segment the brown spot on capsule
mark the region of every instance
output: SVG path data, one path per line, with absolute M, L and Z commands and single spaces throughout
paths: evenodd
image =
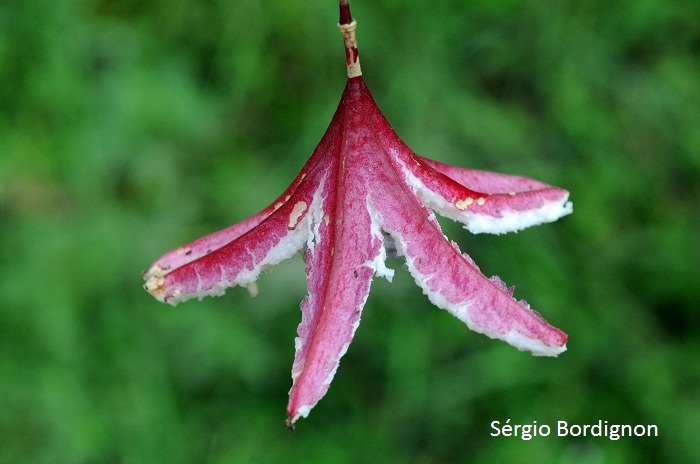
M 472 197 L 468 197 L 462 200 L 458 200 L 455 204 L 456 207 L 461 210 L 466 210 L 469 206 L 473 204 L 474 201 Z
M 288 226 L 289 229 L 293 229 L 297 224 L 300 218 L 307 208 L 307 203 L 304 201 L 300 201 L 295 204 L 293 209 L 289 217 L 289 221 Z

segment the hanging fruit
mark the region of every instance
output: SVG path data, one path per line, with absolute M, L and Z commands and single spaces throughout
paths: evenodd
M 391 279 L 394 271 L 386 266 L 387 246 L 393 254 L 403 257 L 413 278 L 433 304 L 450 312 L 471 329 L 537 355 L 554 356 L 566 350 L 567 335 L 548 323 L 523 300 L 516 302 L 510 289 L 497 277 L 486 278 L 473 261 L 443 234 L 433 211 L 464 224 L 473 233 L 503 233 L 553 221 L 572 212 L 567 191 L 527 178 L 457 167 L 424 158 L 411 151 L 395 133 L 375 103 L 363 79 L 355 35 L 356 23 L 352 18 L 347 0 L 341 0 L 339 26 L 344 38 L 348 80 L 339 105 L 327 131 L 297 177 L 280 197 L 260 212 L 240 222 L 162 255 L 145 274 L 145 288 L 158 300 L 173 304 L 195 297 L 223 294 L 227 287 L 253 285 L 262 271 L 304 250 L 309 293 L 301 303 L 302 320 L 298 328 L 287 421 L 290 428 L 299 417 L 306 417 L 315 404 L 324 396 L 358 326 L 374 275 Z

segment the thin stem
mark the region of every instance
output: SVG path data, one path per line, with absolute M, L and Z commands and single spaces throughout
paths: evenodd
M 339 0 L 340 14 L 340 19 L 339 24 L 350 24 L 353 20 L 350 11 L 349 0 Z
M 359 59 L 359 53 L 357 48 L 357 44 L 355 32 L 357 24 L 352 17 L 350 10 L 349 0 L 339 0 L 340 18 L 338 26 L 344 38 L 345 50 L 346 55 L 347 73 L 349 78 L 354 78 L 362 75 Z

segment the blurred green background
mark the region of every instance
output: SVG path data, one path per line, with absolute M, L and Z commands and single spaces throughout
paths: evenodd
M 140 273 L 161 253 L 248 216 L 270 203 L 292 179 L 326 129 L 344 86 L 345 66 L 335 1 L 169 0 L 0 1 L 0 463 L 359 463 L 562 462 L 567 463 L 700 462 L 700 240 L 700 5 L 696 0 L 538 1 L 357 0 L 353 4 L 365 78 L 393 127 L 417 153 L 446 162 L 532 177 L 570 190 L 576 213 L 556 223 L 505 236 L 473 236 L 446 220 L 444 231 L 475 259 L 486 275 L 498 274 L 552 323 L 569 333 L 569 350 L 557 359 L 536 358 L 474 333 L 444 311 L 432 307 L 397 259 L 387 263 L 398 270 L 393 284 L 375 279 L 360 327 L 327 395 L 292 434 L 283 427 L 300 301 L 307 291 L 299 255 L 262 277 L 256 299 L 239 287 L 220 297 L 169 308 L 143 292 Z M 510 418 L 512 423 L 610 423 L 659 425 L 659 438 L 540 438 L 529 440 L 490 437 L 490 422 Z

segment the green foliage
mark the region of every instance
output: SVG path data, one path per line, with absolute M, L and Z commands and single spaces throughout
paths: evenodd
M 562 1 L 354 1 L 365 78 L 393 126 L 418 153 L 450 163 L 530 176 L 571 190 L 576 213 L 556 223 L 506 237 L 472 236 L 445 221 L 446 232 L 490 274 L 496 273 L 570 337 L 569 350 L 557 359 L 538 359 L 470 332 L 454 318 L 430 305 L 398 260 L 395 282 L 375 281 L 361 326 L 327 396 L 293 434 L 283 428 L 299 302 L 305 293 L 303 264 L 298 257 L 263 277 L 255 300 L 239 287 L 221 298 L 183 304 L 174 309 L 158 303 L 142 290 L 140 274 L 158 255 L 186 241 L 239 220 L 267 205 L 290 181 L 322 135 L 344 86 L 345 70 L 335 2 L 34 0 L 0 2 L 0 463 L 465 462 L 700 462 L 697 428 L 700 423 L 700 290 L 697 267 L 700 262 L 700 12 L 696 1 Z M 657 423 L 661 437 L 612 441 L 601 438 L 492 438 L 491 420 L 518 423 Z

